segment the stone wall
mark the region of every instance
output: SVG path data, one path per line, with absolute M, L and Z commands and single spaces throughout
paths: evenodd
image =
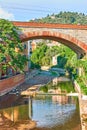
M 4 95 L 5 94 L 11 90 L 15 87 L 16 87 L 21 84 L 25 81 L 25 76 L 23 74 L 19 74 L 15 76 L 13 76 L 11 77 L 6 79 L 0 80 L 0 95 Z
M 87 36 L 86 38 L 87 34 L 87 25 L 79 25 L 65 24 L 57 24 L 53 23 L 55 24 L 51 23 L 42 23 L 28 22 L 18 22 L 14 21 L 13 23 L 14 25 L 19 27 L 22 28 L 22 31 L 27 32 L 38 31 L 36 32 L 43 30 L 41 31 L 59 32 L 65 34 L 71 35 L 71 36 L 76 38 L 85 43 L 86 45 L 87 43 Z
M 81 92 L 81 90 L 79 85 L 75 80 L 74 83 L 75 89 L 79 94 L 79 98 L 78 96 L 79 100 L 79 105 L 80 113 L 81 125 L 81 129 L 83 130 L 87 130 L 87 98 L 86 99 L 82 98 L 85 96 L 87 97 L 85 94 L 84 96 Z

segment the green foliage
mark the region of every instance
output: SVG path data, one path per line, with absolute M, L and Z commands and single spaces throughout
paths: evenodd
M 40 91 L 42 91 L 46 93 L 48 92 L 48 90 L 52 89 L 56 89 L 60 88 L 62 92 L 67 92 L 68 93 L 72 91 L 73 92 L 75 92 L 73 85 L 71 81 L 67 82 L 61 82 L 56 85 L 53 86 L 52 82 L 51 82 L 47 85 L 40 87 Z
M 37 65 L 41 66 L 45 65 L 46 66 L 52 66 L 52 60 L 53 56 L 57 56 L 57 60 L 58 64 L 57 67 L 60 68 L 69 68 L 70 66 L 74 67 L 74 63 L 76 59 L 76 55 L 72 50 L 67 47 L 62 45 L 60 46 L 47 47 L 46 43 L 39 43 L 38 46 L 34 52 L 32 53 L 31 60 L 33 64 L 31 65 L 35 66 L 33 65 L 37 66 Z M 73 63 L 72 61 L 73 59 Z
M 55 23 L 68 24 L 81 24 L 82 25 L 87 24 L 87 15 L 83 14 L 84 13 L 70 12 L 62 12 L 62 11 L 58 14 L 47 15 L 47 17 L 40 19 L 35 19 L 34 22 L 50 23 Z M 33 21 L 32 19 L 31 21 Z
M 43 43 L 39 43 L 37 48 L 36 49 L 32 54 L 31 59 L 31 63 L 32 61 L 33 65 L 37 66 L 35 65 L 43 66 L 43 65 L 47 66 L 51 66 L 52 64 L 52 57 L 58 54 L 59 50 L 58 46 L 54 46 L 50 48 L 49 46 L 48 48 L 45 42 Z
M 40 67 L 42 59 L 45 55 L 46 49 L 47 51 L 47 46 L 46 45 L 42 45 L 42 46 L 37 48 L 32 54 L 31 59 L 32 64 L 33 64 L 36 68 L 38 64 Z
M 75 92 L 73 85 L 71 81 L 67 82 L 62 82 L 58 84 L 59 88 L 61 88 L 62 91 L 64 91 L 64 90 L 68 92 L 66 93 L 68 93 L 72 92 L 70 91 Z
M 58 68 L 64 68 L 67 62 L 67 58 L 64 56 L 61 55 L 57 57 L 58 64 Z
M 69 73 L 71 79 L 73 75 L 74 80 L 75 79 L 78 80 L 78 81 L 81 85 L 82 92 L 86 94 L 87 92 L 87 88 L 86 90 L 87 86 L 87 59 L 79 59 L 78 61 L 77 56 L 70 48 L 69 48 L 63 45 L 59 46 L 54 46 L 50 48 L 48 47 L 45 48 L 47 49 L 43 49 L 43 44 L 42 44 L 40 43 L 39 45 L 39 46 L 32 55 L 32 58 L 34 55 L 34 59 L 33 57 L 32 62 L 33 62 L 38 65 L 40 66 L 43 65 L 52 66 L 52 62 L 51 64 L 52 58 L 53 56 L 57 55 L 57 58 L 58 64 L 55 66 L 59 68 L 63 68 L 66 69 Z M 79 66 L 83 70 L 81 78 L 80 78 L 78 74 L 78 70 Z M 40 50 L 42 49 L 43 54 L 40 53 L 39 49 Z M 42 45 L 40 47 L 40 44 Z M 41 56 L 39 55 L 41 54 Z M 46 47 L 46 44 L 45 45 Z M 42 58 L 39 58 L 40 57 Z M 39 62 L 36 62 L 37 61 Z
M 18 34 L 17 31 L 19 30 L 10 22 L 8 20 L 0 19 L 0 64 L 3 65 L 4 68 L 8 68 L 9 66 L 13 68 L 15 70 L 23 71 L 24 67 L 25 63 L 26 65 L 27 59 L 27 58 L 22 55 L 23 49 L 23 47 Z M 18 50 L 18 52 L 15 51 L 16 47 Z
M 82 93 L 83 93 L 87 95 L 87 59 L 81 59 L 77 61 L 77 66 L 81 68 L 82 70 L 82 75 L 77 77 L 76 79 L 79 84 L 81 88 Z
M 51 73 L 53 76 L 57 76 L 57 73 L 55 71 L 51 71 Z
M 83 81 L 85 80 L 81 77 L 79 77 L 76 79 L 80 86 L 81 90 L 83 94 L 87 95 L 87 89 L 86 82 Z
M 48 92 L 48 86 L 46 85 L 41 87 L 40 86 L 40 91 L 42 91 L 46 93 Z
M 49 66 L 51 62 L 51 60 L 50 56 L 46 56 L 46 55 L 42 58 L 41 63 L 41 65 L 44 66 Z

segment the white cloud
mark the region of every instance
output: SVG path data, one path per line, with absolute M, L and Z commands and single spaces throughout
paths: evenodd
M 4 9 L 0 7 L 0 18 L 4 19 L 13 20 L 14 20 L 14 16 L 11 12 L 10 14 L 9 12 L 4 10 Z

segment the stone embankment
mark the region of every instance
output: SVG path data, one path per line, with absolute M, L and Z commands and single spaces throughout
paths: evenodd
M 39 70 L 34 70 L 32 71 L 27 74 L 26 73 L 26 77 L 24 74 L 20 74 L 13 76 L 11 76 L 11 77 L 0 80 L 0 96 L 3 96 L 4 95 L 13 89 L 19 87 L 17 86 L 23 85 L 24 86 L 25 85 L 26 87 L 26 81 L 32 78 L 39 73 Z
M 74 80 L 74 85 L 76 90 L 79 94 L 79 102 L 80 114 L 81 122 L 82 130 L 87 130 L 87 96 L 83 95 L 82 96 L 81 90 L 79 84 L 75 81 Z
M 25 81 L 25 76 L 23 74 L 19 74 L 14 76 L 1 80 L 0 81 L 0 96 L 4 95 L 10 91 L 15 87 L 19 86 L 21 84 Z

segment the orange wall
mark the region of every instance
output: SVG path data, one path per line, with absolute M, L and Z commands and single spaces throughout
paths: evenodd
M 23 74 L 19 74 L 15 76 L 13 76 L 11 77 L 6 79 L 0 80 L 0 93 L 2 96 L 2 92 L 4 94 L 10 90 L 18 85 L 22 84 L 25 80 L 25 76 Z
M 17 22 L 19 21 L 15 21 L 12 23 L 16 26 L 21 27 L 29 27 L 27 28 L 31 27 L 35 27 L 40 28 L 38 27 L 45 28 L 61 28 L 65 29 L 63 28 L 70 29 L 70 28 L 73 29 L 83 29 L 87 30 L 87 25 L 82 25 L 68 24 L 63 24 L 53 23 L 55 24 L 51 23 L 44 23 L 30 22 L 19 22 L 21 21 Z

